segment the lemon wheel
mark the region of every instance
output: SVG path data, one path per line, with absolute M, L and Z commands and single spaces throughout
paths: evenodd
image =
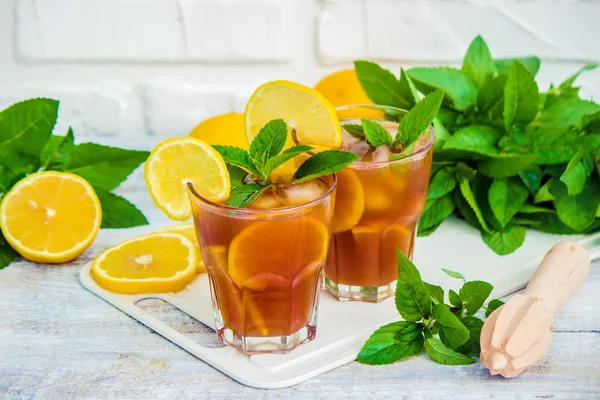
M 193 280 L 197 272 L 198 256 L 198 250 L 195 244 L 184 235 L 175 233 L 153 233 L 128 240 L 106 250 L 95 259 L 92 264 L 92 275 L 97 283 L 102 287 L 113 292 L 129 294 L 175 292 L 182 289 Z

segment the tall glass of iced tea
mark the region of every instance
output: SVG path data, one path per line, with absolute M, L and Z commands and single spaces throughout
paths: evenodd
M 316 331 L 319 291 L 322 281 L 322 271 L 329 243 L 332 212 L 332 194 L 336 186 L 336 177 L 330 176 L 325 179 L 319 178 L 296 185 L 281 184 L 267 190 L 248 208 L 235 208 L 213 203 L 203 198 L 191 186 L 190 190 L 195 225 L 202 246 L 204 262 L 209 275 L 217 333 L 220 340 L 246 353 L 286 352 L 306 341 L 313 339 Z
M 332 226 L 333 233 L 325 266 L 325 289 L 341 300 L 352 300 L 377 302 L 393 295 L 397 275 L 397 264 L 394 249 L 399 248 L 408 258 L 412 256 L 418 221 L 423 209 L 427 193 L 433 151 L 434 131 L 430 126 L 421 135 L 411 153 L 394 160 L 391 152 L 386 146 L 374 147 L 349 133 L 346 128 L 343 132 L 344 142 L 342 149 L 353 152 L 362 158 L 338 173 L 335 216 Z M 357 105 L 336 108 L 342 126 L 349 124 L 360 125 L 363 118 L 376 121 L 394 136 L 398 130 L 399 122 L 407 112 L 390 107 Z

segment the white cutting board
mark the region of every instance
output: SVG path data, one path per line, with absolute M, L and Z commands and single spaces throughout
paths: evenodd
M 207 275 L 202 273 L 183 292 L 163 294 L 121 295 L 109 292 L 99 287 L 90 275 L 90 263 L 81 269 L 80 280 L 84 287 L 190 353 L 221 371 L 244 385 L 267 389 L 283 388 L 297 384 L 354 360 L 363 344 L 373 331 L 382 325 L 400 319 L 392 298 L 377 304 L 350 302 L 339 302 L 326 293 L 322 293 L 316 338 L 287 354 L 271 354 L 247 356 L 230 347 L 212 348 L 204 347 L 146 312 L 136 305 L 138 301 L 148 298 L 158 298 L 168 302 L 208 326 L 214 326 Z M 548 249 L 561 240 L 577 241 L 586 247 L 593 259 L 600 258 L 600 232 L 587 236 L 557 236 L 528 231 L 524 246 L 509 256 L 497 256 L 483 243 L 478 232 L 459 220 L 449 219 L 431 236 L 417 239 L 414 260 L 425 281 L 440 285 L 446 289 L 458 289 L 462 283 L 442 273 L 441 268 L 459 271 L 469 280 L 486 280 L 495 286 L 492 296 L 501 297 L 525 286 Z

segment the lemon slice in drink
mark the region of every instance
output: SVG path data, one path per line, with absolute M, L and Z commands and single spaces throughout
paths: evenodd
M 318 91 L 293 82 L 280 80 L 269 82 L 259 86 L 248 101 L 244 115 L 246 135 L 250 143 L 267 122 L 276 119 L 283 119 L 287 124 L 290 130 L 287 147 L 294 145 L 293 138 L 293 133 L 300 144 L 318 145 L 333 149 L 339 149 L 342 143 L 341 127 L 335 111 L 330 102 Z
M 160 143 L 152 152 L 145 164 L 145 180 L 152 198 L 156 205 L 172 219 L 177 220 L 187 220 L 192 212 L 187 185 L 190 181 L 198 193 L 203 197 L 215 203 L 222 203 L 228 198 L 230 190 L 230 183 L 229 174 L 222 156 L 208 144 L 198 139 L 191 137 L 169 139 Z

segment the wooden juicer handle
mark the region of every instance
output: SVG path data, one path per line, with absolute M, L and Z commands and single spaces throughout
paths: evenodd
M 504 305 L 495 310 L 484 323 L 480 339 L 481 349 L 480 360 L 482 365 L 489 369 L 492 375 L 500 374 L 505 377 L 515 377 L 543 356 L 550 346 L 552 335 L 552 322 L 554 314 L 581 285 L 589 273 L 591 265 L 588 253 L 582 246 L 572 242 L 561 242 L 552 247 L 542 261 L 523 294 L 517 294 Z

